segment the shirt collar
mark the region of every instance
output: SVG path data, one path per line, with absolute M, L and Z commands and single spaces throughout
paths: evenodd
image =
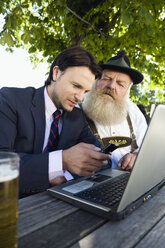
M 56 107 L 50 98 L 47 92 L 47 88 L 45 86 L 44 92 L 45 106 L 45 111 L 46 119 L 50 118 L 51 116 L 52 118 L 52 114 L 58 109 Z

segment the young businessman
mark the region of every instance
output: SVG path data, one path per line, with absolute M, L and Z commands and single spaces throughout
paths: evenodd
M 0 151 L 12 151 L 20 154 L 20 174 L 19 183 L 20 197 L 25 196 L 42 191 L 50 187 L 74 178 L 75 174 L 81 176 L 90 176 L 107 164 L 109 156 L 100 152 L 100 143 L 90 131 L 80 108 L 75 106 L 82 101 L 86 92 L 90 90 L 94 81 L 99 75 L 99 68 L 93 55 L 81 47 L 74 47 L 65 50 L 56 57 L 52 64 L 48 78 L 45 83 L 45 86 L 38 89 L 32 87 L 24 88 L 2 88 L 0 91 Z

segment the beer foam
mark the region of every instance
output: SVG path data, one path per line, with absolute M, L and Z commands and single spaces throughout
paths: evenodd
M 4 164 L 0 165 L 0 183 L 3 182 L 12 180 L 18 177 L 19 172 L 17 171 L 19 170 L 14 169 L 16 170 L 12 170 L 10 167 L 10 165 L 9 165 Z

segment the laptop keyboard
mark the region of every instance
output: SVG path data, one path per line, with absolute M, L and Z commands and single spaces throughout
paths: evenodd
M 94 203 L 100 204 L 107 207 L 111 207 L 117 204 L 120 200 L 123 194 L 123 192 L 125 188 L 130 175 L 129 172 L 109 181 L 105 182 L 97 186 L 80 192 L 75 194 L 77 196 L 83 199 L 88 200 Z

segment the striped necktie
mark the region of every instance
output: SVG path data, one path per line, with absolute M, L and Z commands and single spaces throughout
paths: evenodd
M 45 149 L 45 152 L 50 152 L 55 150 L 58 144 L 59 137 L 58 130 L 58 125 L 59 117 L 61 116 L 61 112 L 58 110 L 56 110 L 53 114 L 53 121 L 51 125 L 50 135 L 49 136 L 48 143 Z

